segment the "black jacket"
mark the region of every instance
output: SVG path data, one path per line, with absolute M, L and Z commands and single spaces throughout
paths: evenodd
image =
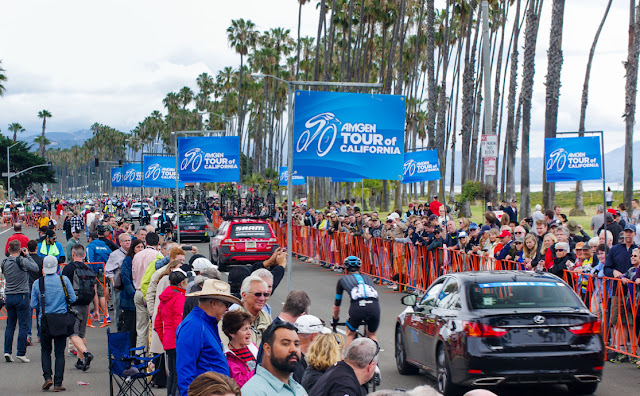
M 325 372 L 317 370 L 307 366 L 303 376 L 301 384 L 305 389 L 309 394 L 312 389 L 318 381 L 324 374 Z
M 617 222 L 613 221 L 614 222 L 608 223 L 606 225 L 607 230 L 611 232 L 612 233 L 613 241 L 613 245 L 615 245 L 619 243 L 619 235 L 623 230 L 623 229 Z M 599 236 L 600 232 L 604 229 L 604 225 L 598 229 L 596 236 Z
M 309 396 L 330 396 L 334 395 L 355 396 L 366 396 L 367 392 L 366 388 L 360 384 L 353 369 L 344 361 L 340 361 L 335 365 L 327 370 L 326 373 L 319 378 L 316 384 L 309 393 Z

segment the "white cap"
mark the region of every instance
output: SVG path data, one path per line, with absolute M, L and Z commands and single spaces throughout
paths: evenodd
M 302 315 L 296 320 L 295 324 L 298 329 L 298 333 L 303 334 L 313 334 L 317 333 L 326 334 L 332 333 L 330 329 L 324 326 L 324 322 L 317 317 L 313 315 Z
M 43 261 L 43 273 L 47 275 L 50 274 L 54 274 L 57 272 L 58 266 L 58 261 L 56 257 L 52 256 L 46 256 Z
M 194 271 L 202 272 L 204 270 L 208 268 L 217 268 L 216 266 L 212 264 L 209 260 L 203 257 L 202 257 L 195 259 L 192 264 L 193 270 Z
M 399 217 L 398 213 L 394 212 L 390 214 L 387 218 L 389 220 L 398 219 L 400 216 Z

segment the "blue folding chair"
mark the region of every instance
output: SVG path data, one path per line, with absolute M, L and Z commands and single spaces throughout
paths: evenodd
M 149 379 L 160 370 L 160 366 L 151 372 L 147 372 L 149 367 L 149 363 L 159 355 L 146 356 L 145 347 L 130 347 L 129 332 L 120 332 L 112 333 L 107 329 L 108 344 L 110 387 L 110 395 L 114 396 L 114 381 L 118 389 L 117 396 L 140 396 L 153 395 Z M 136 352 L 142 352 L 137 355 Z

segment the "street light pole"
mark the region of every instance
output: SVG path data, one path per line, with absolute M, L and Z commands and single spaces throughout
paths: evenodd
M 292 198 L 293 153 L 293 86 L 321 86 L 344 87 L 381 88 L 383 84 L 377 83 L 362 83 L 340 82 L 306 81 L 288 81 L 272 75 L 264 74 L 251 74 L 255 78 L 272 78 L 287 84 L 288 102 L 288 122 L 287 126 L 288 138 L 287 173 L 287 274 L 287 282 L 288 292 L 291 292 L 292 276 L 292 248 L 293 244 L 292 237 L 292 230 L 293 226 L 292 217 Z
M 12 145 L 7 147 L 7 192 L 8 202 L 11 202 L 11 196 L 10 177 L 11 179 L 10 170 L 10 149 L 15 146 L 19 144 L 19 142 L 17 142 Z

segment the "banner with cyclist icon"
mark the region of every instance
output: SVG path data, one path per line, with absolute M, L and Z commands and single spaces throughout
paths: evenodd
M 280 167 L 279 176 L 280 183 L 279 181 L 280 186 L 287 186 L 288 182 L 288 172 L 287 167 Z M 302 185 L 306 184 L 306 181 L 304 176 L 297 175 L 294 171 L 294 173 L 292 176 L 292 185 L 296 186 L 297 185 Z
M 601 180 L 603 176 L 600 137 L 595 136 L 591 137 L 545 138 L 545 156 L 546 182 L 552 182 L 574 181 L 589 180 Z
M 111 186 L 114 187 L 121 187 L 122 185 L 122 168 L 120 167 L 115 167 L 111 168 Z
M 294 163 L 293 168 L 300 175 L 325 177 L 329 176 L 373 179 L 402 180 L 404 153 L 405 101 L 404 96 L 388 95 L 303 91 L 296 91 L 295 96 L 293 157 Z
M 179 179 L 183 182 L 240 182 L 240 142 L 237 136 L 230 137 L 183 137 L 178 139 L 178 149 Z
M 144 187 L 175 188 L 176 184 L 175 157 L 159 156 L 144 156 L 143 163 L 143 183 Z M 184 183 L 183 182 L 179 183 L 179 188 L 184 188 Z
M 142 187 L 142 164 L 138 163 L 124 163 L 122 170 L 122 186 L 127 187 Z
M 410 152 L 405 153 L 404 160 L 403 184 L 408 183 L 421 182 L 435 180 L 439 180 L 441 177 L 438 153 L 436 149 Z

